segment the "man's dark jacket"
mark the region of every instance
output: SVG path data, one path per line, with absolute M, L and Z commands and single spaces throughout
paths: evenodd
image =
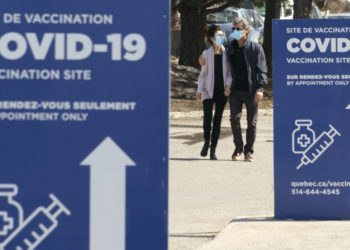
M 260 44 L 247 40 L 246 40 L 242 47 L 243 47 L 247 69 L 248 75 L 249 91 L 252 98 L 255 94 L 256 90 L 263 90 L 267 85 L 267 69 L 265 55 L 262 47 Z M 233 67 L 234 67 L 231 58 L 232 55 L 236 50 L 232 40 L 227 47 L 227 53 L 231 68 L 232 78 L 231 92 L 235 91 L 236 78 L 235 73 Z

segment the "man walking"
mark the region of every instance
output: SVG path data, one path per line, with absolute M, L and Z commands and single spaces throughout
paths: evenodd
M 263 49 L 260 44 L 253 42 L 248 39 L 249 27 L 249 23 L 244 18 L 236 17 L 233 22 L 233 32 L 230 37 L 235 38 L 228 45 L 227 51 L 228 59 L 231 65 L 232 81 L 229 98 L 230 108 L 230 117 L 231 127 L 233 135 L 235 147 L 232 157 L 234 161 L 239 160 L 243 152 L 246 161 L 253 162 L 252 154 L 254 153 L 254 144 L 256 136 L 256 132 L 259 102 L 262 100 L 264 88 L 267 84 L 267 70 L 265 56 Z M 245 146 L 243 142 L 240 122 L 242 113 L 242 106 L 244 102 L 247 110 L 247 122 L 246 141 Z

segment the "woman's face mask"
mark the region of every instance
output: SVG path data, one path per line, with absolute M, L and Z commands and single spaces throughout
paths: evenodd
M 225 34 L 221 31 L 217 31 L 215 34 L 215 42 L 217 46 L 220 46 L 224 44 L 225 40 Z
M 215 41 L 216 45 L 220 46 L 224 44 L 225 40 L 225 38 L 220 36 L 215 36 Z

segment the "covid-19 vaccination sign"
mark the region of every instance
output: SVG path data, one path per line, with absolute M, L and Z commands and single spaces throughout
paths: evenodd
M 350 219 L 350 213 L 350 139 L 350 20 L 326 20 L 273 20 L 273 76 L 274 98 L 274 127 L 275 189 L 275 214 L 276 218 L 317 219 Z
M 5 0 L 1 2 L 0 19 L 0 250 L 26 249 L 75 250 L 125 250 L 143 249 L 162 250 L 167 249 L 168 136 L 169 44 L 169 1 L 70 0 L 50 1 Z

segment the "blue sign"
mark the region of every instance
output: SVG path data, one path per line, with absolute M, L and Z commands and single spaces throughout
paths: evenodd
M 274 20 L 273 25 L 273 56 L 274 120 L 275 200 L 275 217 L 280 218 L 309 219 L 350 219 L 350 170 L 349 166 L 350 158 L 349 150 L 350 146 L 350 83 L 350 20 Z
M 4 250 L 34 249 L 67 250 L 127 250 L 142 249 L 167 250 L 168 156 L 169 42 L 169 1 L 148 1 L 76 0 L 46 1 L 7 0 L 2 3 L 0 14 L 0 211 L 0 248 Z

